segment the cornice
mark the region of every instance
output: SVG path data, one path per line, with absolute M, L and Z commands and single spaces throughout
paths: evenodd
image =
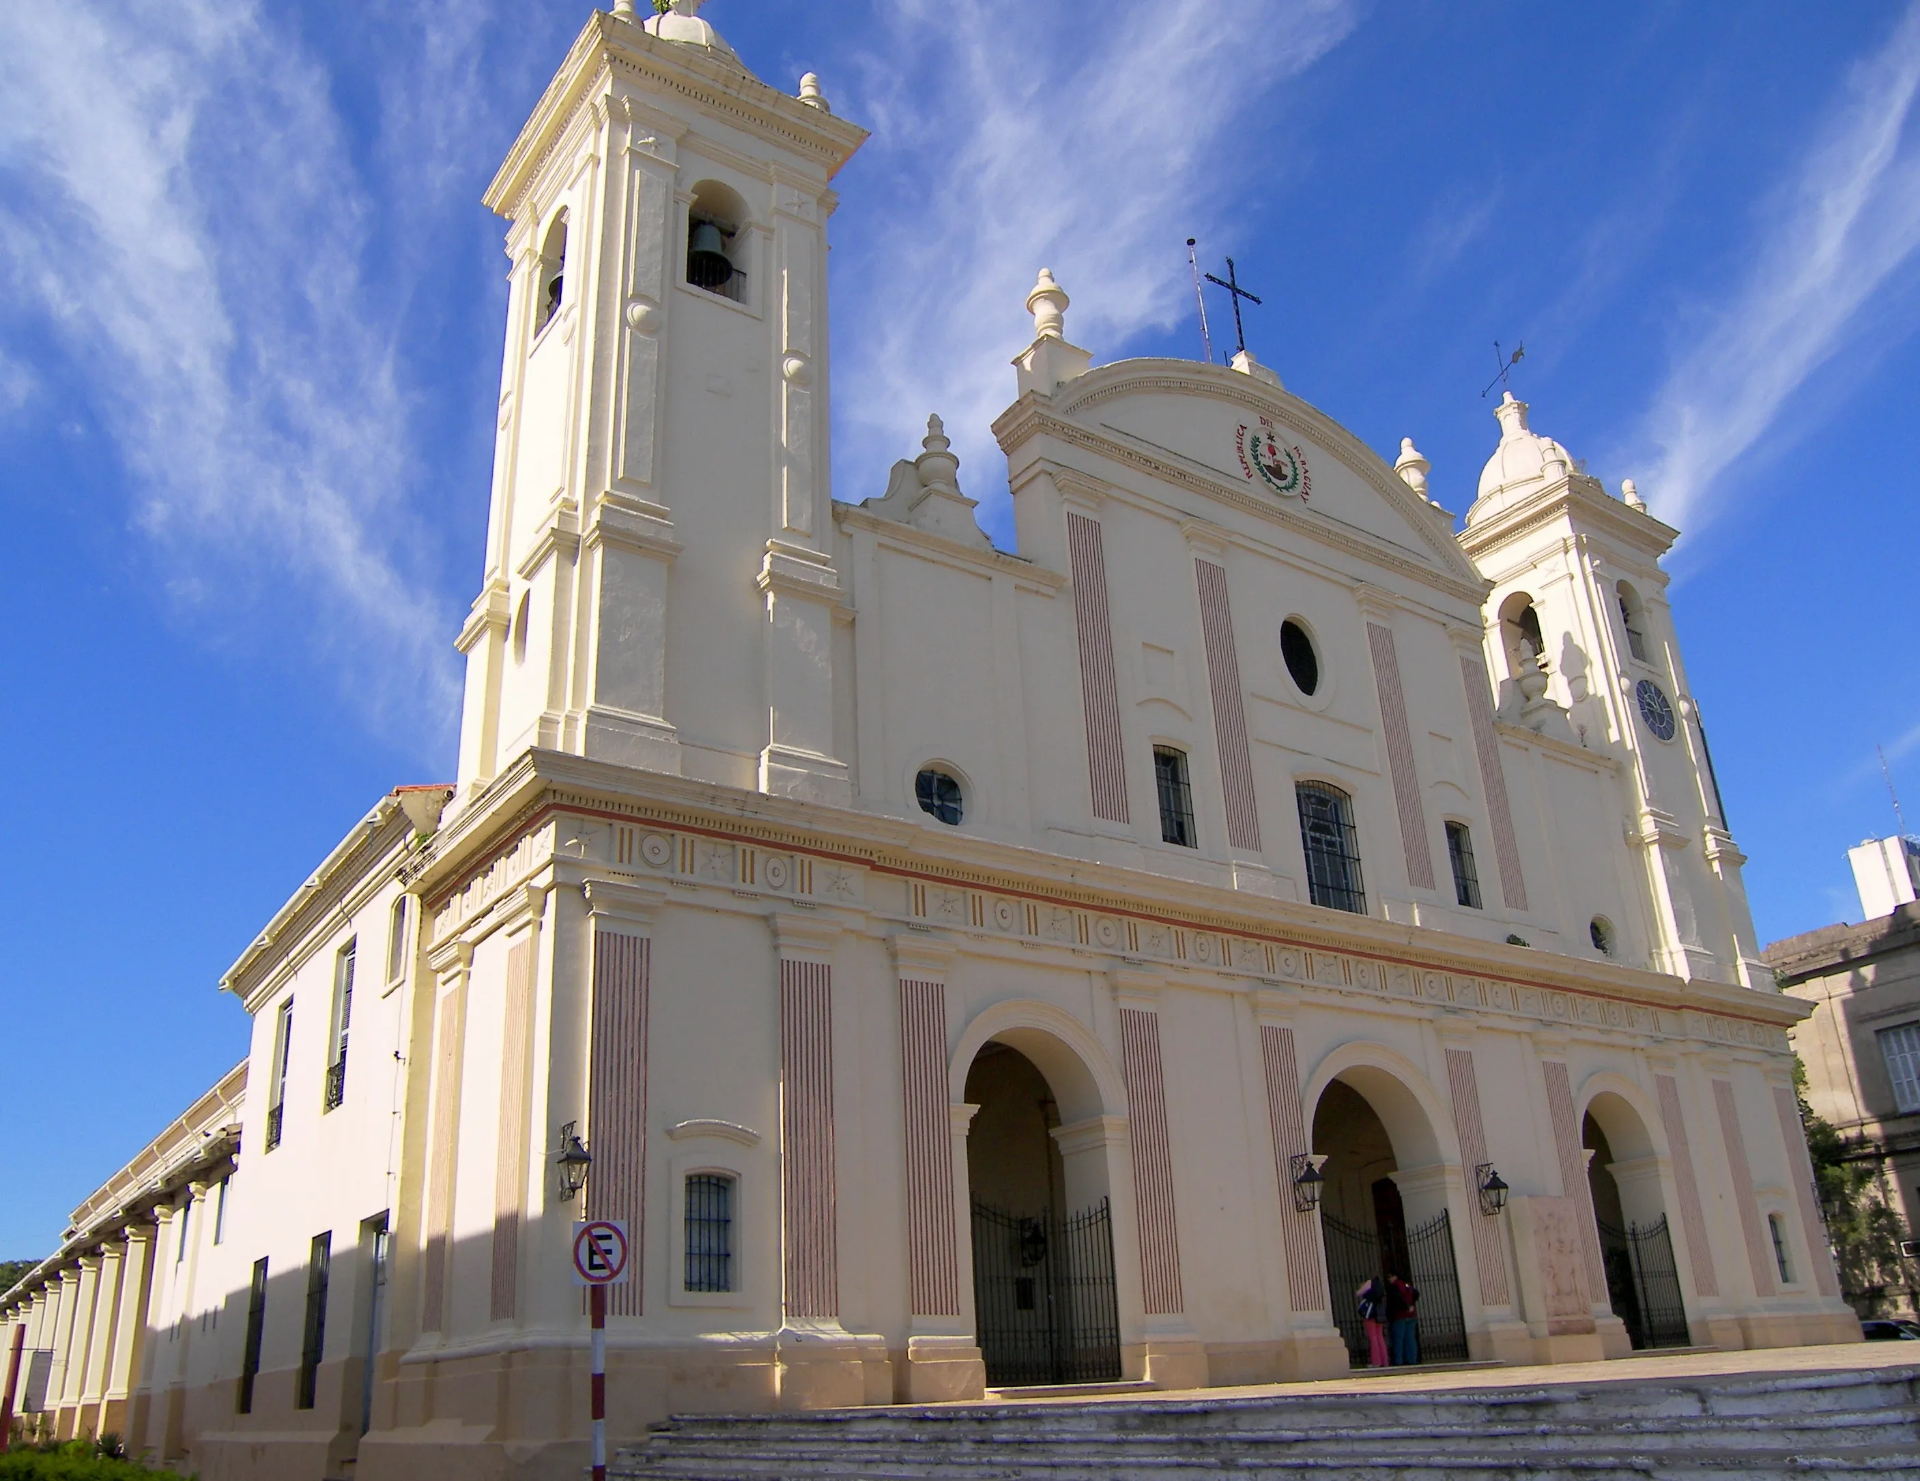
M 1563 519 L 1581 523 L 1585 529 L 1607 534 L 1656 560 L 1678 539 L 1680 531 L 1607 495 L 1595 479 L 1574 473 L 1514 505 L 1483 520 L 1468 525 L 1458 537 L 1462 549 L 1477 563 L 1496 548 L 1534 533 Z
M 1065 587 L 1067 577 L 1021 556 L 996 549 L 983 550 L 868 511 L 855 505 L 834 501 L 833 516 L 838 525 L 872 533 L 880 543 L 892 545 L 907 553 L 965 567 L 986 575 L 1008 575 L 1039 593 L 1053 595 Z
M 1598 773 L 1618 773 L 1622 763 L 1616 758 L 1572 742 L 1549 736 L 1509 721 L 1495 720 L 1495 730 L 1500 739 L 1534 748 L 1568 763 L 1582 766 Z

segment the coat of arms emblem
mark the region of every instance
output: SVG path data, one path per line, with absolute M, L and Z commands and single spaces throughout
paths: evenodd
M 1258 479 L 1279 495 L 1309 499 L 1311 489 L 1311 478 L 1303 452 L 1298 446 L 1280 442 L 1271 419 L 1262 417 L 1257 425 L 1240 425 L 1237 436 L 1238 453 L 1245 475 L 1250 480 Z

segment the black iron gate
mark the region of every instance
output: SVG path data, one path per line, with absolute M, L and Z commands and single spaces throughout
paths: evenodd
M 972 1210 L 973 1262 L 978 1336 L 990 1387 L 1113 1381 L 1122 1376 L 1109 1201 L 1105 1200 L 1074 1216 L 1013 1214 L 975 1201 Z
M 1630 1224 L 1624 1229 L 1597 1218 L 1610 1305 L 1625 1326 L 1633 1349 L 1689 1346 L 1691 1339 L 1667 1221 L 1664 1216 L 1649 1226 Z
M 1379 1230 L 1357 1226 L 1324 1211 L 1321 1216 L 1334 1321 L 1347 1345 L 1352 1367 L 1368 1367 L 1369 1355 L 1364 1326 L 1357 1309 L 1357 1293 L 1369 1279 L 1383 1279 L 1387 1273 L 1399 1273 L 1418 1290 L 1417 1327 L 1421 1363 L 1465 1362 L 1469 1355 L 1448 1210 L 1404 1233 L 1404 1269 L 1398 1249 L 1384 1259 Z

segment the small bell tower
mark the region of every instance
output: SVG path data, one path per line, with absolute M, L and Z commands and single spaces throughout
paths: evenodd
M 483 786 L 529 746 L 831 803 L 851 799 L 834 732 L 834 625 L 842 589 L 832 558 L 828 449 L 826 224 L 836 202 L 829 183 L 867 136 L 833 115 L 811 74 L 793 97 L 754 78 L 692 0 L 643 17 L 625 0 L 589 19 L 484 197 L 507 222 L 510 287 L 484 582 L 457 644 L 468 661 L 459 769 L 463 797 Z
M 1714 980 L 1773 990 L 1772 974 L 1761 961 L 1740 872 L 1745 861 L 1729 831 L 1700 714 L 1690 692 L 1666 592 L 1669 579 L 1660 562 L 1679 532 L 1652 516 L 1630 480 L 1616 499 L 1555 441 L 1530 430 L 1527 405 L 1507 392 L 1496 411 L 1502 438 L 1484 469 L 1461 541 L 1492 589 L 1486 610 L 1488 658 L 1499 685 L 1498 718 L 1547 738 L 1601 752 L 1620 762 L 1627 795 L 1626 841 L 1644 902 L 1649 965 L 1684 978 Z

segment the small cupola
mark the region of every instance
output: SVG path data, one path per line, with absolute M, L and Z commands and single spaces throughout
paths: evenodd
M 1494 412 L 1502 431 L 1500 442 L 1484 467 L 1479 482 L 1477 500 L 1467 514 L 1468 525 L 1515 504 L 1533 492 L 1559 482 L 1575 470 L 1572 458 L 1556 440 L 1533 433 L 1528 424 L 1528 404 L 1516 399 L 1509 390 Z
M 698 16 L 704 0 L 672 0 L 668 8 L 646 19 L 643 24 L 645 30 L 663 40 L 701 49 L 716 59 L 724 61 L 734 67 L 745 70 L 738 56 L 709 22 Z

